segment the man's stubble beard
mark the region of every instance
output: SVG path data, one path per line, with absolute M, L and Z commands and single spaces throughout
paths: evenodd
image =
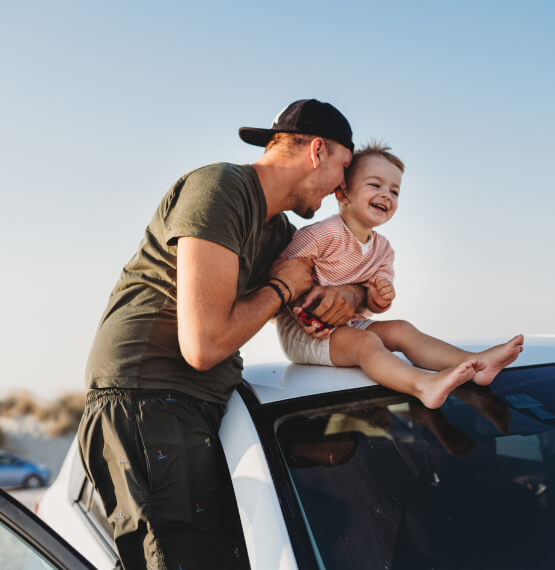
M 310 219 L 314 217 L 316 210 L 313 208 L 309 208 L 301 211 L 297 210 L 293 210 L 295 214 L 304 219 Z

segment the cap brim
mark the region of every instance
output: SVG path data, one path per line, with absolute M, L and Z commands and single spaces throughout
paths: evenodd
M 264 147 L 267 145 L 271 138 L 277 131 L 270 129 L 266 129 L 245 127 L 241 127 L 239 130 L 239 135 L 242 140 L 247 143 L 258 146 Z
M 310 136 L 328 138 L 340 144 L 352 152 L 353 152 L 354 146 L 351 141 L 347 142 L 338 140 L 338 139 L 330 136 L 307 133 L 302 133 L 297 130 L 291 129 L 266 129 L 246 127 L 241 127 L 239 130 L 239 136 L 246 143 L 262 147 L 266 147 L 273 135 L 280 132 L 294 134 L 306 134 Z

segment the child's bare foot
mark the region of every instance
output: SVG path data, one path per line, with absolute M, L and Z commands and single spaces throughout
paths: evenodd
M 523 350 L 523 346 L 524 339 L 523 335 L 517 335 L 506 343 L 495 346 L 485 351 L 476 354 L 476 357 L 485 362 L 486 368 L 482 371 L 476 374 L 473 380 L 477 385 L 486 385 L 490 384 L 498 373 L 504 368 L 515 360 Z
M 449 368 L 433 373 L 426 373 L 426 377 L 420 386 L 420 393 L 418 397 L 425 406 L 431 409 L 439 408 L 445 401 L 448 395 L 458 386 L 473 378 L 476 374 L 485 369 L 486 364 L 478 360 L 474 359 L 462 363 L 455 367 Z

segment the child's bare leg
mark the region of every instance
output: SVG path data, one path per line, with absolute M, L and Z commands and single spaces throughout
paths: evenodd
M 381 321 L 373 323 L 369 329 L 380 337 L 387 348 L 392 351 L 400 351 L 416 366 L 430 370 L 440 370 L 457 365 L 470 359 L 476 359 L 482 361 L 486 364 L 486 368 L 475 376 L 474 380 L 477 384 L 484 385 L 490 384 L 499 371 L 516 359 L 522 350 L 523 336 L 517 335 L 506 343 L 499 345 L 478 353 L 469 352 L 449 344 L 436 338 L 423 333 L 406 321 L 398 320 L 391 321 Z
M 475 354 L 461 349 L 422 332 L 405 320 L 392 320 L 390 321 L 379 321 L 372 324 L 368 329 L 378 335 L 389 350 L 401 352 L 416 366 L 429 370 L 440 370 L 457 365 L 469 359 L 477 358 Z
M 470 359 L 457 365 L 438 372 L 429 372 L 413 367 L 391 353 L 386 347 L 378 335 L 369 330 L 359 330 L 346 326 L 342 326 L 333 331 L 330 338 L 330 355 L 332 363 L 336 366 L 359 366 L 373 380 L 386 387 L 415 396 L 428 408 L 439 408 L 453 389 L 474 377 L 477 372 L 485 366 L 476 359 Z

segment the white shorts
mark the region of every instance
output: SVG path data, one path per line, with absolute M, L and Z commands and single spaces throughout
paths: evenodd
M 330 356 L 330 337 L 323 339 L 317 339 L 305 333 L 301 327 L 297 319 L 292 316 L 289 312 L 284 312 L 277 317 L 277 326 L 278 334 L 281 346 L 285 354 L 292 362 L 300 364 L 312 364 L 333 366 Z M 354 319 L 348 322 L 347 326 L 363 330 L 367 329 L 374 321 L 370 319 L 361 318 L 363 319 Z

